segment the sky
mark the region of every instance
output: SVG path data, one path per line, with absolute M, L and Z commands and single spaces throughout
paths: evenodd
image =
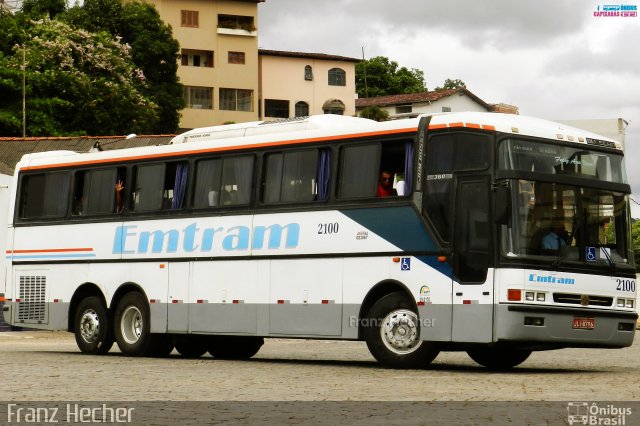
M 259 5 L 259 47 L 265 49 L 332 54 L 358 58 L 366 57 L 385 56 L 402 66 L 423 70 L 429 91 L 443 84 L 446 78 L 463 80 L 470 91 L 488 103 L 506 103 L 518 106 L 520 114 L 553 120 L 596 119 L 622 118 L 628 122 L 625 139 L 626 167 L 634 201 L 640 202 L 640 12 L 637 17 L 597 17 L 593 14 L 608 4 L 640 6 L 640 0 L 607 1 L 577 0 L 395 0 L 267 0 Z M 632 217 L 640 219 L 640 206 L 632 201 Z

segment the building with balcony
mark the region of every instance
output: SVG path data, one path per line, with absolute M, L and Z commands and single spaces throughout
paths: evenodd
M 174 38 L 179 41 L 181 48 L 178 71 L 178 76 L 184 87 L 185 109 L 181 111 L 180 128 L 185 129 L 234 122 L 254 121 L 258 119 L 258 94 L 259 90 L 258 69 L 258 50 L 257 39 L 258 17 L 257 4 L 265 0 L 145 0 L 149 3 L 155 5 L 163 21 L 172 26 Z

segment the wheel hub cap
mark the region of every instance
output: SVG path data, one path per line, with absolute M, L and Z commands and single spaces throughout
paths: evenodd
M 89 310 L 84 313 L 81 319 L 80 324 L 80 332 L 83 339 L 88 343 L 93 343 L 97 341 L 99 336 L 100 327 L 100 323 L 99 318 L 96 312 L 92 310 Z
M 380 331 L 382 340 L 387 348 L 393 352 L 400 354 L 406 354 L 415 351 L 422 343 L 419 339 L 419 328 L 417 315 L 412 311 L 405 309 L 400 309 L 392 312 L 384 318 Z
M 129 344 L 134 344 L 141 338 L 143 327 L 142 315 L 138 308 L 134 306 L 129 306 L 122 315 L 121 326 L 122 335 L 125 341 Z

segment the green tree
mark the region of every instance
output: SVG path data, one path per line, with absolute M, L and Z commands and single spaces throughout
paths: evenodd
M 48 17 L 53 19 L 53 18 L 62 13 L 67 9 L 67 4 L 65 0 L 23 0 L 21 12 L 29 17 L 34 18 Z
M 86 134 L 103 135 L 122 134 L 126 132 L 147 133 L 158 119 L 157 106 L 143 95 L 142 90 L 146 83 L 141 72 L 132 62 L 128 45 L 115 40 L 106 32 L 94 33 L 73 28 L 61 21 L 47 18 L 37 21 L 21 20 L 17 18 L 21 26 L 22 41 L 11 46 L 11 54 L 0 55 L 0 84 L 5 94 L 0 101 L 0 135 L 20 135 L 22 119 L 22 96 L 21 83 L 24 69 L 26 87 L 27 135 L 56 136 Z M 2 23 L 0 26 L 11 28 L 10 23 Z
M 154 133 L 172 133 L 178 129 L 179 119 L 179 110 L 184 108 L 182 89 L 177 77 L 177 60 L 179 52 L 179 44 L 173 37 L 171 27 L 163 22 L 154 6 L 138 1 L 128 2 L 123 4 L 118 0 L 86 0 L 82 6 L 70 9 L 65 16 L 66 20 L 76 26 L 91 31 L 106 31 L 130 46 L 133 60 L 136 65 L 143 73 L 146 83 L 142 90 L 145 96 L 151 99 L 158 107 L 158 121 L 153 127 Z
M 356 90 L 360 98 L 424 92 L 427 90 L 423 71 L 416 69 L 409 69 L 405 67 L 400 67 L 396 61 L 390 61 L 387 57 L 380 56 L 361 61 L 356 64 Z
M 435 91 L 449 89 L 454 89 L 462 87 L 466 87 L 466 85 L 462 80 L 458 79 L 453 80 L 448 78 L 445 81 L 444 85 L 441 87 L 436 87 Z
M 375 106 L 369 106 L 364 108 L 360 113 L 360 117 L 369 119 L 377 121 L 386 121 L 389 117 L 389 113 L 385 110 L 379 107 L 374 105 Z

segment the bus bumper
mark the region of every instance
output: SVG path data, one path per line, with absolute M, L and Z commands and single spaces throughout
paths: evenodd
M 634 312 L 594 309 L 516 304 L 501 304 L 496 306 L 495 319 L 495 342 L 522 342 L 523 346 L 529 345 L 540 349 L 564 347 L 590 347 L 617 348 L 630 346 L 633 342 L 638 314 Z

